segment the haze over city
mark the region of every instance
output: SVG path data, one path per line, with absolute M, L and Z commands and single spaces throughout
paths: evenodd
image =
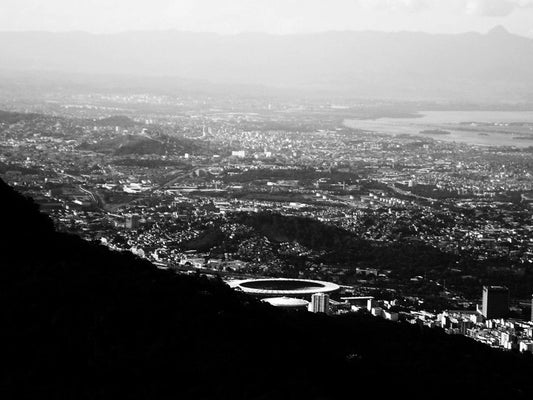
M 177 30 L 224 33 L 261 32 L 284 34 L 353 30 L 402 31 L 418 31 L 436 33 L 486 32 L 496 25 L 504 25 L 510 32 L 524 36 L 533 36 L 533 2 L 529 0 L 336 0 L 332 2 L 324 0 L 155 0 L 148 3 L 142 0 L 51 0 L 44 2 L 37 0 L 4 0 L 0 6 L 0 24 L 2 30 L 17 31 L 34 30 L 55 31 L 84 31 L 96 33 L 112 33 L 134 30 Z
M 221 0 L 86 0 L 0 0 L 0 321 L 0 392 L 5 398 L 264 399 L 426 398 L 430 396 L 530 399 L 533 395 L 533 5 L 533 0 Z

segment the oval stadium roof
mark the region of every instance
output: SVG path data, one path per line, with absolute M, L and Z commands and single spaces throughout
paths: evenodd
M 228 283 L 232 288 L 237 289 L 249 294 L 265 297 L 281 297 L 285 296 L 294 297 L 310 295 L 317 293 L 328 293 L 333 292 L 339 289 L 339 285 L 329 282 L 312 280 L 296 279 L 273 278 L 267 279 L 252 279 L 241 281 L 235 281 Z

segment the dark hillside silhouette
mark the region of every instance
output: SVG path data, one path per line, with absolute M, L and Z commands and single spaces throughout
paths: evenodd
M 130 399 L 272 399 L 299 398 L 314 399 L 363 397 L 367 394 L 424 397 L 436 392 L 453 394 L 516 398 L 530 398 L 533 393 L 533 358 L 497 351 L 463 337 L 448 336 L 440 331 L 376 319 L 362 315 L 328 317 L 305 313 L 285 313 L 233 291 L 221 282 L 200 277 L 187 277 L 160 270 L 128 253 L 115 253 L 100 245 L 85 242 L 77 237 L 54 232 L 52 223 L 34 204 L 0 181 L 1 216 L 0 235 L 0 366 L 0 394 L 1 398 Z

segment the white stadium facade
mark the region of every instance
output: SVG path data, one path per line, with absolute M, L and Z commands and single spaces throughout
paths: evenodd
M 313 294 L 320 293 L 331 293 L 340 289 L 339 285 L 329 282 L 313 280 L 276 278 L 269 278 L 265 279 L 253 279 L 228 282 L 230 286 L 235 289 L 254 296 L 262 298 L 281 297 L 310 298 Z

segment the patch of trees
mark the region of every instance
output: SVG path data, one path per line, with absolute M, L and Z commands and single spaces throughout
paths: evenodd
M 113 127 L 117 126 L 125 128 L 135 127 L 138 124 L 133 120 L 126 116 L 122 116 L 113 116 L 105 118 L 97 119 L 86 122 L 95 126 L 100 126 L 104 127 L 109 126 Z
M 123 158 L 117 159 L 112 162 L 112 164 L 122 166 L 131 166 L 148 168 L 152 168 L 173 167 L 186 165 L 184 163 L 177 161 L 172 160 L 152 159 Z
M 0 174 L 4 174 L 9 171 L 17 171 L 24 175 L 29 174 L 27 175 L 38 174 L 42 172 L 43 171 L 39 169 L 34 167 L 26 167 L 18 165 L 7 164 L 2 162 L 0 162 Z
M 174 138 L 166 136 L 156 139 L 139 135 L 127 135 L 125 136 L 118 136 L 111 139 L 103 140 L 94 144 L 83 143 L 78 147 L 83 150 L 89 150 L 104 153 L 111 153 L 124 156 L 129 155 L 142 155 L 155 154 L 160 155 L 190 153 L 201 150 L 200 144 L 192 140 L 183 138 Z
M 31 121 L 41 116 L 39 114 L 31 113 L 26 113 L 12 112 L 0 110 L 0 123 L 14 124 L 23 121 Z
M 261 213 L 257 214 L 240 214 L 236 216 L 237 222 L 253 227 L 257 232 L 276 242 L 290 242 L 295 241 L 308 248 L 325 252 L 318 261 L 328 264 L 348 266 L 354 267 L 360 264 L 377 267 L 378 268 L 395 270 L 398 274 L 406 276 L 423 273 L 429 269 L 441 270 L 447 267 L 455 260 L 453 256 L 443 253 L 439 250 L 419 242 L 407 241 L 401 241 L 390 243 L 375 243 L 356 237 L 353 233 L 341 228 L 308 218 L 289 216 L 272 213 Z
M 221 246 L 225 243 L 226 236 L 220 229 L 216 227 L 212 227 L 207 229 L 201 233 L 198 237 L 187 242 L 182 245 L 183 249 L 188 250 L 195 250 L 203 252 L 208 251 L 215 247 Z
M 409 191 L 414 194 L 419 196 L 431 198 L 436 199 L 448 199 L 450 198 L 455 199 L 466 198 L 470 196 L 465 195 L 461 195 L 456 191 L 451 191 L 439 189 L 434 185 L 424 185 L 418 184 L 412 187 L 408 187 L 405 185 L 397 184 L 398 187 L 403 190 Z

